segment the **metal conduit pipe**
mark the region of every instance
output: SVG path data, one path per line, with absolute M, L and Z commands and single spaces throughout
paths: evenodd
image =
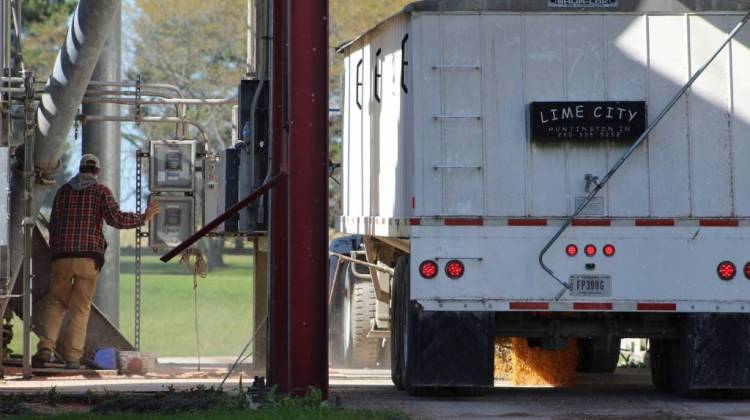
M 170 117 L 141 117 L 139 118 L 135 116 L 102 116 L 96 115 L 92 116 L 88 115 L 78 115 L 76 119 L 85 124 L 86 122 L 93 121 L 111 121 L 130 122 L 153 123 L 163 123 L 170 124 L 179 123 L 193 125 L 201 135 L 207 147 L 209 144 L 207 133 L 207 131 L 203 125 L 196 121 L 184 118 Z
M 134 91 L 108 90 L 94 90 L 88 89 L 81 103 L 110 103 L 130 105 L 122 102 L 93 102 L 97 99 L 110 99 L 117 100 L 120 98 L 110 98 L 104 95 L 125 96 L 137 96 L 160 97 L 164 98 L 175 99 L 174 96 L 163 92 L 147 90 L 139 93 Z M 177 118 L 186 118 L 186 108 L 175 103 L 174 107 Z M 184 137 L 184 130 L 181 130 L 182 125 L 178 122 L 176 125 L 175 137 L 180 138 Z M 142 104 L 139 99 L 132 105 L 136 106 Z
M 76 114 L 107 37 L 114 17 L 119 7 L 120 0 L 80 0 L 70 20 L 66 37 L 54 63 L 52 74 L 47 83 L 35 116 L 36 127 L 34 135 L 36 145 L 33 156 L 36 183 L 32 199 L 34 214 L 38 212 L 41 200 L 47 194 L 54 183 L 53 174 L 60 169 L 60 159 L 64 150 L 64 145 Z M 17 169 L 12 175 L 10 205 L 11 209 L 10 228 L 10 243 L 11 289 L 14 285 L 22 264 L 23 251 L 24 177 Z M 0 313 L 4 313 L 8 301 L 3 301 Z
M 236 95 L 235 97 L 219 99 L 192 99 L 194 98 L 182 99 L 161 98 L 153 99 L 121 99 L 121 100 L 130 102 L 134 105 L 140 104 L 145 105 L 201 105 L 216 106 L 234 104 L 238 103 Z M 85 100 L 105 99 L 110 100 L 116 100 L 116 98 L 96 98 L 84 97 Z M 155 95 L 145 95 L 148 96 L 157 96 Z

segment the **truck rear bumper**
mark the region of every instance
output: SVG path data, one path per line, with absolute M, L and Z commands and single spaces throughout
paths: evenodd
M 411 295 L 425 310 L 438 311 L 668 312 L 703 313 L 750 313 L 750 280 L 742 270 L 750 261 L 750 227 L 740 225 L 732 227 L 695 226 L 645 227 L 611 225 L 571 227 L 550 250 L 545 261 L 559 278 L 576 290 L 563 293 L 564 287 L 542 269 L 538 262 L 538 253 L 557 229 L 553 226 L 411 226 Z M 420 263 L 427 260 L 435 261 L 438 267 L 438 275 L 430 279 L 422 277 L 419 272 Z M 450 279 L 444 269 L 450 260 L 459 260 L 466 269 L 458 279 Z M 731 279 L 722 280 L 716 269 L 724 261 L 731 261 L 737 270 Z M 600 280 L 604 286 L 591 292 L 574 283 L 581 278 Z M 576 245 L 578 252 L 572 257 L 565 252 L 568 245 Z M 614 255 L 606 256 L 602 250 L 607 244 L 614 247 Z M 594 245 L 595 254 L 585 255 L 584 248 Z

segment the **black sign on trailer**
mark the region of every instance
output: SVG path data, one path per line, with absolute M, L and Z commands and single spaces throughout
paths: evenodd
M 590 140 L 594 141 L 611 140 L 634 141 L 646 130 L 646 103 L 642 101 L 613 101 L 591 102 L 571 101 L 569 102 L 531 102 L 530 107 L 531 141 L 546 142 L 564 140 Z

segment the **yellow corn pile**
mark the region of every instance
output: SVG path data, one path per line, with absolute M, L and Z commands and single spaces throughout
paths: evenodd
M 514 385 L 531 386 L 575 387 L 576 379 L 577 348 L 575 339 L 568 339 L 564 350 L 545 350 L 529 347 L 526 338 L 512 338 L 511 343 L 512 365 L 512 381 Z
M 512 370 L 513 366 L 512 361 L 512 356 L 511 339 L 506 337 L 497 337 L 495 340 L 495 352 L 494 375 L 495 379 L 499 380 L 510 381 L 512 378 Z

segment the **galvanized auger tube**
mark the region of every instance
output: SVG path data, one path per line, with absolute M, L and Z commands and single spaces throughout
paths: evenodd
M 566 292 L 571 289 L 571 285 L 557 277 L 553 271 L 544 263 L 544 257 L 546 253 L 572 223 L 573 221 L 607 183 L 611 178 L 624 163 L 643 142 L 675 105 L 707 68 L 750 20 L 750 12 L 743 17 L 743 18 L 730 33 L 727 38 L 716 51 L 707 61 L 688 81 L 676 94 L 667 105 L 651 123 L 644 132 L 613 166 L 601 180 L 588 194 L 585 199 L 575 210 L 572 215 L 568 217 L 560 228 L 547 243 L 540 252 L 538 259 L 540 266 L 554 279 L 564 287 L 555 297 L 555 300 L 559 300 Z
M 81 0 L 72 16 L 66 37 L 54 63 L 53 72 L 47 83 L 35 116 L 35 145 L 33 159 L 36 181 L 32 199 L 34 214 L 38 211 L 41 200 L 48 192 L 53 184 L 53 174 L 59 169 L 61 156 L 76 114 L 108 34 L 120 0 Z M 24 254 L 23 245 L 24 185 L 21 171 L 17 168 L 14 172 L 11 188 L 11 206 L 10 233 L 11 291 L 19 272 Z M 0 312 L 4 312 L 7 303 L 3 303 Z

